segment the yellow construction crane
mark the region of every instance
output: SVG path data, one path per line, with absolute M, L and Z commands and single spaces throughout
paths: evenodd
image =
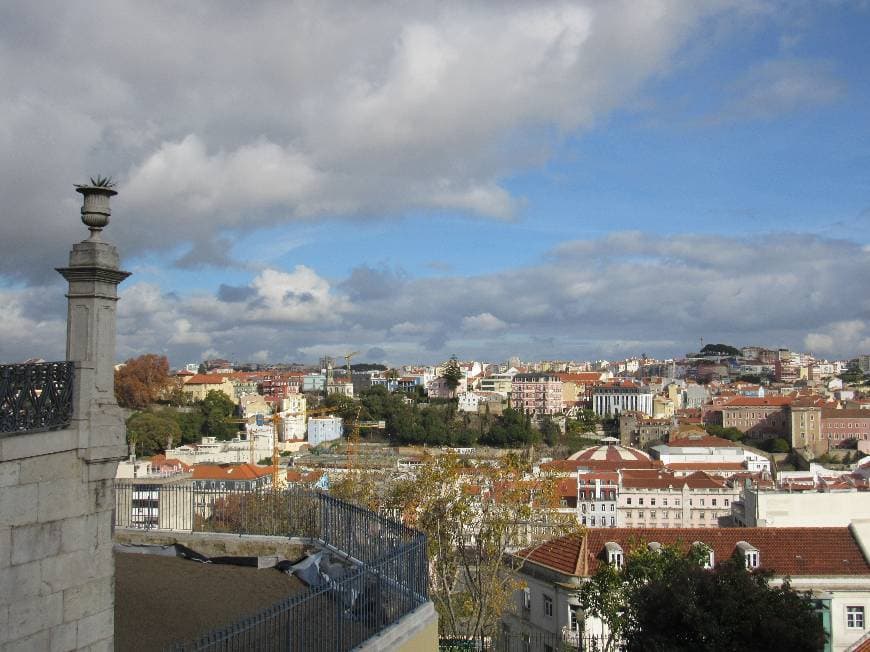
M 277 491 L 280 478 L 280 467 L 279 462 L 280 458 L 280 454 L 278 446 L 278 436 L 280 425 L 283 419 L 277 411 L 271 418 L 273 426 L 273 442 L 272 465 L 272 487 Z M 336 407 L 324 407 L 320 408 L 316 408 L 304 411 L 306 418 L 310 415 L 328 414 L 335 411 Z M 252 459 L 254 454 L 253 443 L 251 445 L 251 451 Z

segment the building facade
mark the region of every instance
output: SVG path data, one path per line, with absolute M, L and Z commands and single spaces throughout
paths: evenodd
M 616 384 L 604 385 L 593 388 L 592 392 L 593 408 L 596 415 L 604 417 L 613 417 L 627 411 L 637 412 L 651 417 L 653 413 L 653 392 L 647 387 L 627 382 Z
M 561 414 L 563 407 L 563 393 L 562 382 L 557 375 L 532 373 L 534 374 L 516 374 L 512 379 L 510 400 L 512 407 L 533 415 L 552 415 Z

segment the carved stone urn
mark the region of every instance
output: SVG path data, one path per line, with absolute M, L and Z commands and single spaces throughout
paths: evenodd
M 89 240 L 96 241 L 100 240 L 99 232 L 108 224 L 111 213 L 110 204 L 110 198 L 118 193 L 109 186 L 84 184 L 76 186 L 76 191 L 83 195 L 83 205 L 81 209 L 81 220 L 89 229 L 91 233 Z

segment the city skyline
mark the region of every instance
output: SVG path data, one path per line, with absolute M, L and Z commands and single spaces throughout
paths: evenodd
M 114 175 L 119 191 L 105 238 L 121 248 L 124 268 L 135 273 L 120 289 L 118 359 L 150 351 L 168 355 L 175 365 L 212 356 L 254 361 L 302 360 L 360 350 L 359 362 L 433 362 L 447 358 L 616 359 L 630 355 L 679 356 L 705 342 L 783 346 L 830 358 L 852 357 L 869 349 L 870 213 L 870 84 L 864 40 L 870 21 L 867 3 L 524 3 L 471 6 L 447 3 L 355 8 L 339 2 L 246 8 L 146 7 L 122 2 L 47 9 L 22 3 L 4 11 L 0 34 L 7 94 L 0 104 L 4 166 L 0 182 L 7 209 L 1 228 L 0 300 L 7 308 L 0 336 L 4 359 L 61 358 L 65 319 L 62 281 L 50 268 L 63 265 L 68 244 L 84 237 L 72 184 L 98 173 Z

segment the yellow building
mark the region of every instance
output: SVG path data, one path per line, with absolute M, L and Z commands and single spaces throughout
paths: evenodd
M 227 377 L 215 374 L 198 374 L 187 377 L 181 389 L 183 393 L 195 401 L 203 400 L 209 391 L 214 390 L 220 391 L 226 394 L 233 402 L 237 401 L 234 385 L 229 380 Z

